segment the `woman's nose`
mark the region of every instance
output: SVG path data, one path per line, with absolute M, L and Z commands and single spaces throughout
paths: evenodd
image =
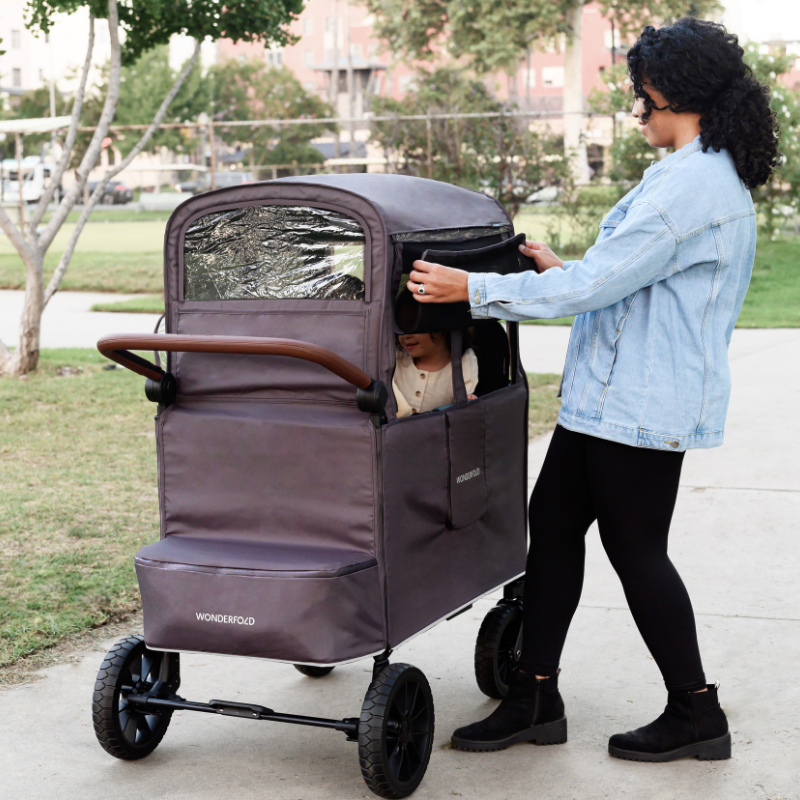
M 640 98 L 635 98 L 631 111 L 632 116 L 637 119 L 640 117 L 643 110 L 643 100 Z

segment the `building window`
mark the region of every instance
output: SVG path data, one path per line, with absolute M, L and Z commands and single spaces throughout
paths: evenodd
M 21 69 L 17 68 L 12 68 L 12 87 L 22 87 L 21 74 Z
M 21 46 L 21 35 L 19 30 L 11 30 L 11 44 L 12 48 L 19 49 Z
M 523 70 L 522 75 L 523 87 L 526 88 L 528 87 L 533 88 L 536 86 L 536 72 L 535 68 Z
M 269 51 L 267 55 L 268 64 L 273 67 L 280 67 L 282 64 L 282 51 L 277 50 L 275 51 Z
M 303 21 L 303 35 L 311 35 L 313 32 L 313 17 L 306 17 Z
M 313 50 L 306 50 L 304 54 L 304 62 L 306 68 L 312 68 L 314 61 L 313 54 Z
M 38 75 L 39 81 L 43 83 L 45 81 L 44 70 L 40 68 L 38 71 Z
M 335 29 L 337 17 L 326 17 L 325 24 L 325 28 L 326 32 L 333 32 Z
M 542 67 L 542 83 L 543 87 L 552 88 L 559 88 L 564 86 L 564 67 L 558 66 L 553 67 Z

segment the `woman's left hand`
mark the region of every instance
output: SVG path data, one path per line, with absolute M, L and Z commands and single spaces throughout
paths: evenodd
M 417 260 L 413 264 L 407 288 L 418 302 L 425 303 L 447 303 L 468 301 L 468 273 L 463 270 L 447 267 L 433 263 Z M 419 287 L 423 287 L 422 293 Z

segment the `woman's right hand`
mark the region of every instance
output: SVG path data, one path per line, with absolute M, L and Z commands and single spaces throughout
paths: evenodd
M 525 255 L 534 259 L 540 273 L 554 267 L 562 268 L 564 262 L 555 255 L 548 245 L 542 242 L 526 241 L 524 245 L 519 246 L 520 251 Z

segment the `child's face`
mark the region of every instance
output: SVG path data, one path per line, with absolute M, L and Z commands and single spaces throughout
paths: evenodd
M 425 333 L 418 334 L 406 334 L 398 336 L 400 343 L 413 359 L 420 358 L 447 353 L 446 337 L 442 334 L 437 335 L 435 339 L 431 334 Z

